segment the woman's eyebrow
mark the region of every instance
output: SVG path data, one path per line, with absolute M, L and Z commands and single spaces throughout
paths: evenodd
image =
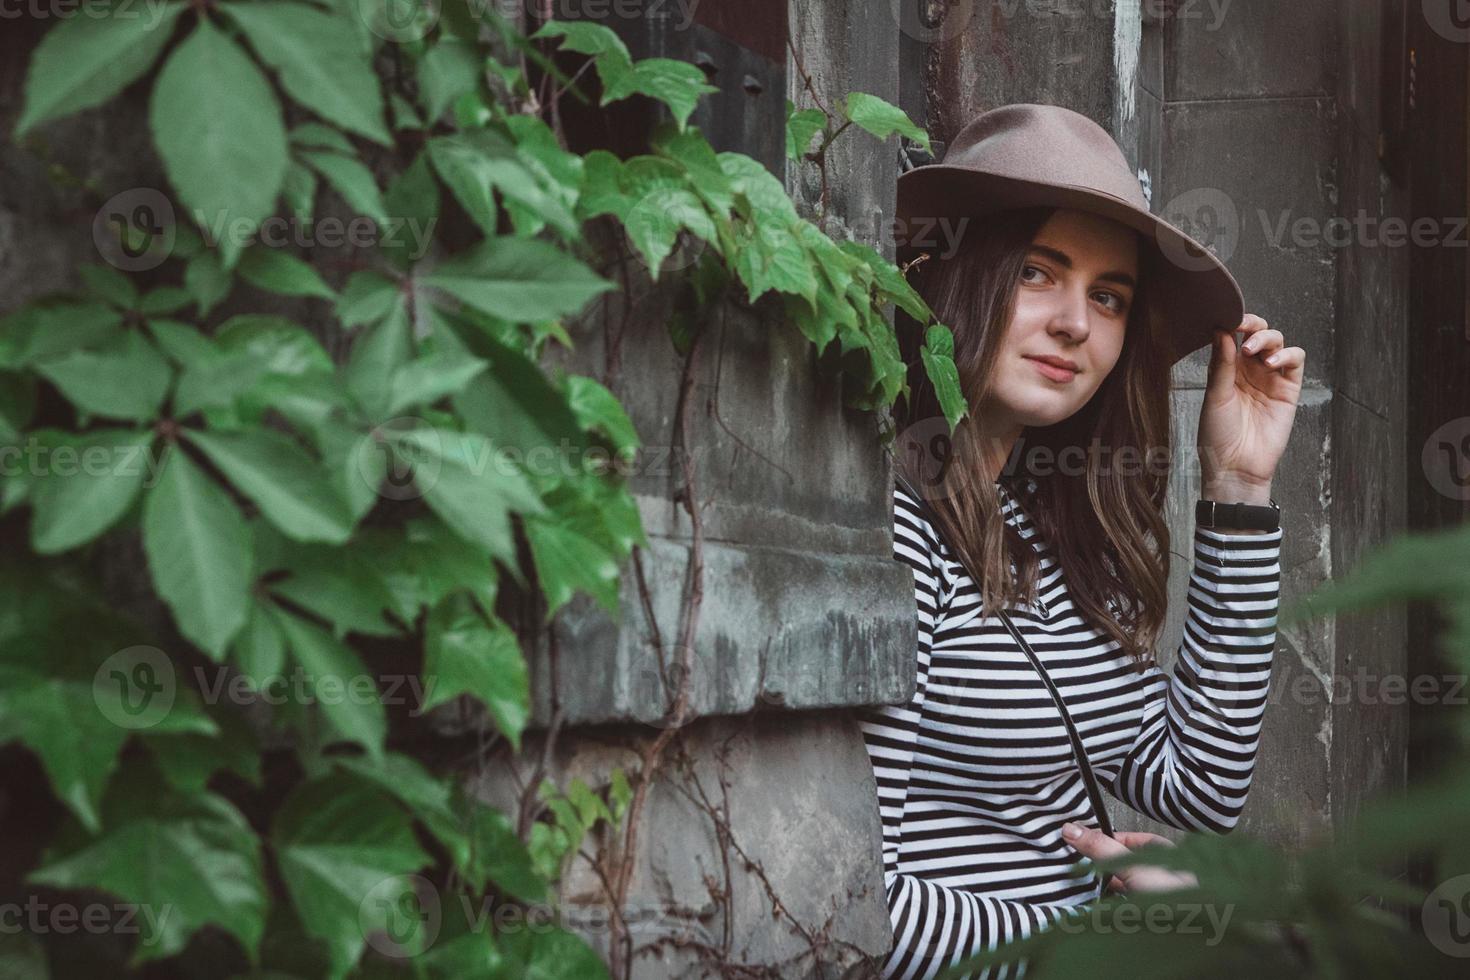
M 1070 257 L 1066 253 L 1049 246 L 1038 244 L 1032 244 L 1029 249 L 1051 259 L 1068 270 L 1074 266 Z M 1098 275 L 1099 280 L 1116 282 L 1131 289 L 1136 288 L 1136 279 L 1131 275 L 1122 271 L 1112 271 Z

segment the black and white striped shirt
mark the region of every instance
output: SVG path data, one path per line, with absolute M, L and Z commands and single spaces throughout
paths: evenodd
M 1100 876 L 1068 873 L 1080 858 L 1059 834 L 1066 820 L 1097 826 L 1057 708 L 1023 653 L 997 616 L 981 618 L 976 585 L 901 484 L 894 491 L 894 557 L 912 568 L 918 618 L 917 689 L 907 705 L 865 709 L 859 719 L 877 782 L 883 832 L 883 867 L 894 945 L 882 968 L 884 978 L 932 978 L 945 966 L 1020 936 L 1099 896 Z M 1079 731 L 1097 778 L 1110 793 L 1149 817 L 1184 830 L 1226 832 L 1236 824 L 1250 785 L 1269 683 L 1278 607 L 1281 529 L 1266 534 L 1222 533 L 1196 525 L 1186 624 L 1172 678 L 1154 665 L 1138 673 L 1116 642 L 1079 618 L 1051 549 L 1041 540 L 1016 493 L 998 483 L 1006 518 L 1042 555 L 1037 604 L 1008 606 L 1008 612 L 1050 673 Z

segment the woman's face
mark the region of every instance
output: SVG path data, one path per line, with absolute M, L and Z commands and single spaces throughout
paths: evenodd
M 990 421 L 1005 426 L 1047 426 L 1066 419 L 1085 405 L 1117 362 L 1121 352 L 1138 275 L 1137 234 L 1130 228 L 1085 211 L 1057 210 L 1034 237 L 1015 289 L 1014 311 L 1002 341 L 988 398 L 980 407 Z

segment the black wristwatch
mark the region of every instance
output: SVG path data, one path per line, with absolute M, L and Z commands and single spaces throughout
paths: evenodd
M 1213 528 L 1232 528 L 1267 531 L 1277 530 L 1280 526 L 1280 506 L 1271 498 L 1268 505 L 1251 504 L 1243 502 L 1225 503 L 1207 499 L 1198 499 L 1194 518 L 1199 526 Z

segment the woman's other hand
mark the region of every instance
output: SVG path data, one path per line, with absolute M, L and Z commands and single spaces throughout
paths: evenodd
M 1173 842 L 1162 836 L 1146 832 L 1118 832 L 1114 839 L 1095 829 L 1068 822 L 1062 826 L 1062 835 L 1065 841 L 1081 854 L 1093 860 L 1101 860 L 1127 854 L 1134 850 L 1148 845 L 1159 844 L 1173 847 Z M 1111 877 L 1107 885 L 1109 890 L 1125 893 L 1134 892 L 1158 892 L 1197 887 L 1199 883 L 1193 874 L 1144 865 L 1134 865 L 1122 869 Z

